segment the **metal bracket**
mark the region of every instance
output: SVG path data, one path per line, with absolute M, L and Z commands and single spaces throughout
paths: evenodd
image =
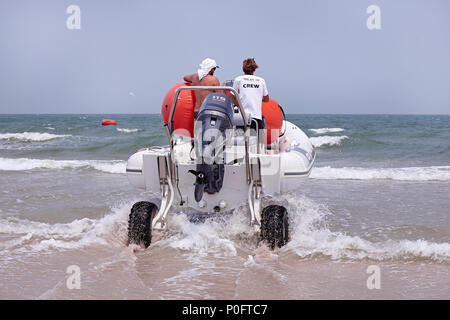
M 248 196 L 248 202 L 251 214 L 251 224 L 259 228 L 261 224 L 261 197 L 262 189 L 260 167 L 260 159 L 256 158 L 257 162 L 251 164 L 251 182 L 249 187 Z
M 170 161 L 168 156 L 158 156 L 158 171 L 161 188 L 162 198 L 161 205 L 159 210 L 157 214 L 152 221 L 152 229 L 157 229 L 162 230 L 166 228 L 166 216 L 173 202 L 174 196 L 174 192 L 171 179 L 170 165 Z

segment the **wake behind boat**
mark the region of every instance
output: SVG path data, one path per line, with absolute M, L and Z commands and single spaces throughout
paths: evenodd
M 272 197 L 272 203 L 276 203 L 276 196 L 282 194 L 298 190 L 309 176 L 315 160 L 315 150 L 305 133 L 295 125 L 285 119 L 281 107 L 272 99 L 262 107 L 266 122 L 266 130 L 250 130 L 252 119 L 246 114 L 235 89 L 227 86 L 220 87 L 192 86 L 178 84 L 169 91 L 163 103 L 162 113 L 170 145 L 149 147 L 138 151 L 128 159 L 126 173 L 132 185 L 161 195 L 162 199 L 160 209 L 154 203 L 143 201 L 137 203 L 132 207 L 129 220 L 129 243 L 143 244 L 146 248 L 150 245 L 152 229 L 166 229 L 166 217 L 172 206 L 187 207 L 206 213 L 214 212 L 218 213 L 232 211 L 246 201 L 250 209 L 251 223 L 260 233 L 261 240 L 266 241 L 271 248 L 281 247 L 289 241 L 288 212 L 281 204 L 272 204 L 263 208 L 260 201 L 264 197 Z M 216 90 L 205 98 L 194 125 L 193 110 L 195 103 L 194 90 Z M 235 96 L 237 104 L 233 103 L 231 94 Z M 169 109 L 169 101 L 173 102 Z

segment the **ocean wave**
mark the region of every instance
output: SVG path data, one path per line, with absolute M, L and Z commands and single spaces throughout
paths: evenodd
M 348 259 L 353 260 L 370 259 L 380 261 L 390 261 L 394 259 L 412 261 L 428 260 L 442 262 L 450 262 L 450 243 L 441 243 L 424 240 L 391 239 L 383 241 L 375 242 L 352 235 L 330 230 L 327 224 L 327 217 L 333 213 L 326 207 L 304 196 L 287 195 L 278 199 L 286 202 L 286 207 L 289 213 L 291 239 L 286 246 L 278 250 L 278 255 L 294 254 L 302 258 L 324 256 L 334 260 Z M 83 218 L 67 223 L 50 224 L 11 217 L 0 219 L 0 234 L 8 236 L 9 240 L 0 242 L 0 254 L 25 253 L 60 250 L 71 250 L 93 246 L 112 246 L 124 247 L 127 239 L 127 218 L 133 201 L 129 201 L 112 208 L 110 212 L 100 219 Z M 249 226 L 248 219 L 249 212 L 247 206 L 241 206 L 231 215 L 223 216 L 219 219 L 208 219 L 202 223 L 191 222 L 186 214 L 181 213 L 169 215 L 170 231 L 163 237 L 155 241 L 152 246 L 179 250 L 196 257 L 208 255 L 221 256 L 236 256 L 240 247 L 254 247 L 255 231 Z
M 332 133 L 341 132 L 346 130 L 342 128 L 319 128 L 317 129 L 309 129 L 309 131 L 310 131 L 317 134 Z
M 340 145 L 341 141 L 348 139 L 348 136 L 321 136 L 317 137 L 311 137 L 309 138 L 311 142 L 315 147 L 330 146 Z
M 84 218 L 65 223 L 57 223 L 53 224 L 40 222 L 14 217 L 0 218 L 0 235 L 6 235 L 9 240 L 0 242 L 0 255 L 9 255 L 13 253 L 28 253 L 45 252 L 57 250 L 72 250 L 94 246 L 111 246 L 111 244 L 124 247 L 127 239 L 128 223 L 128 216 L 131 208 L 137 199 L 133 201 L 126 201 L 112 208 L 110 213 L 99 219 Z M 234 256 L 238 255 L 235 241 L 236 235 L 252 231 L 248 224 L 247 217 L 248 212 L 244 212 L 238 210 L 236 215 L 232 215 L 228 220 L 209 220 L 204 223 L 195 223 L 190 221 L 187 215 L 181 213 L 169 215 L 168 218 L 171 225 L 170 233 L 152 245 L 176 249 L 187 252 L 191 252 L 197 255 L 205 255 L 211 253 L 219 255 Z
M 124 133 L 130 133 L 141 132 L 144 130 L 137 128 L 130 129 L 126 128 L 116 128 L 117 131 Z
M 94 245 L 101 245 L 110 246 L 113 244 L 120 246 L 124 246 L 127 235 L 127 217 L 132 204 L 127 202 L 111 208 L 111 212 L 100 219 L 92 219 L 88 218 L 78 219 L 68 223 L 60 223 L 52 224 L 11 217 L 0 219 L 0 234 L 4 234 L 14 238 L 7 241 L 0 242 L 0 254 L 10 254 L 12 251 L 18 253 L 32 253 L 51 250 L 65 250 L 76 249 Z
M 326 207 L 304 196 L 286 195 L 277 200 L 284 201 L 289 214 L 291 238 L 287 245 L 278 251 L 279 256 L 293 253 L 302 258 L 318 256 L 325 256 L 333 260 L 347 259 L 356 260 L 371 259 L 381 261 L 396 259 L 403 260 L 429 260 L 441 262 L 450 262 L 450 243 L 443 242 L 441 243 L 429 241 L 423 239 L 415 240 L 400 239 L 375 242 L 357 236 L 329 230 L 327 217 L 333 213 Z M 197 256 L 210 254 L 224 256 L 235 256 L 239 248 L 243 246 L 253 246 L 255 233 L 248 225 L 248 206 L 240 206 L 230 217 L 219 220 L 211 219 L 199 224 L 190 222 L 184 214 L 173 215 L 169 216 L 172 235 L 158 241 L 154 246 L 174 248 Z
M 297 255 L 303 258 L 311 257 L 320 255 L 329 257 L 334 260 L 345 259 L 361 260 L 364 259 L 371 259 L 380 261 L 396 259 L 403 260 L 430 260 L 442 262 L 450 262 L 450 243 L 437 243 L 421 239 L 419 240 L 389 240 L 378 242 L 374 242 L 340 232 L 332 231 L 327 226 L 327 217 L 333 213 L 325 206 L 314 202 L 314 201 L 303 196 L 301 197 L 286 196 L 284 197 L 288 202 L 288 210 L 291 214 L 290 218 L 292 227 L 291 240 L 281 251 L 293 252 Z
M 16 140 L 30 142 L 39 142 L 51 140 L 59 138 L 69 137 L 72 135 L 59 135 L 47 133 L 31 132 L 25 132 L 21 133 L 4 133 L 0 134 L 0 140 Z
M 17 158 L 0 158 L 0 171 L 26 171 L 36 169 L 66 169 L 70 168 L 74 169 L 81 168 L 92 168 L 99 171 L 110 173 L 126 173 L 126 162 L 119 160 L 63 160 L 41 159 Z
M 314 179 L 348 180 L 387 180 L 410 181 L 450 181 L 450 166 L 413 167 L 399 168 L 365 168 L 353 167 L 333 168 L 328 166 L 326 167 L 317 167 L 313 168 L 310 177 Z

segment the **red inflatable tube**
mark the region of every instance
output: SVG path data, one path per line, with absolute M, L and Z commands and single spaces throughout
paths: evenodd
M 117 124 L 116 120 L 107 119 L 103 119 L 101 123 L 103 126 L 110 125 L 117 125 Z
M 265 141 L 266 145 L 270 145 L 272 143 L 280 136 L 283 122 L 283 114 L 281 109 L 278 103 L 274 100 L 271 97 L 268 102 L 262 102 L 262 113 L 265 119 L 266 125 L 266 130 Z
M 180 135 L 193 137 L 194 120 L 193 115 L 195 104 L 195 95 L 193 91 L 189 90 L 183 90 L 180 94 L 176 106 L 175 113 L 173 119 L 175 132 Z M 280 136 L 283 122 L 283 116 L 282 111 L 278 103 L 274 100 L 270 98 L 269 102 L 262 102 L 262 113 L 264 116 L 266 123 L 266 127 L 265 144 L 271 144 Z M 191 84 L 185 83 L 177 83 L 167 92 L 162 105 L 161 113 L 164 124 L 168 124 L 170 114 L 174 96 L 176 89 L 183 86 L 188 86 Z
M 195 95 L 192 90 L 184 90 L 181 91 L 176 104 L 175 112 L 173 117 L 174 127 L 175 132 L 179 135 L 194 137 L 193 136 L 194 119 Z M 167 93 L 163 101 L 161 113 L 164 124 L 167 125 L 168 123 L 173 101 L 174 95 L 177 88 L 184 86 L 188 86 L 191 84 L 185 83 L 178 83 L 171 88 Z

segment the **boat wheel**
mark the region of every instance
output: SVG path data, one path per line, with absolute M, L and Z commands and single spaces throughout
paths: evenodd
M 127 246 L 133 243 L 138 245 L 142 245 L 146 248 L 150 245 L 151 241 L 152 221 L 158 210 L 158 207 L 153 203 L 145 201 L 141 201 L 134 204 L 132 208 L 129 216 L 128 227 L 128 237 Z
M 260 240 L 266 243 L 272 250 L 276 247 L 280 248 L 288 242 L 289 238 L 289 230 L 288 217 L 287 210 L 283 206 L 275 205 L 269 205 L 262 210 L 261 221 L 261 225 Z

